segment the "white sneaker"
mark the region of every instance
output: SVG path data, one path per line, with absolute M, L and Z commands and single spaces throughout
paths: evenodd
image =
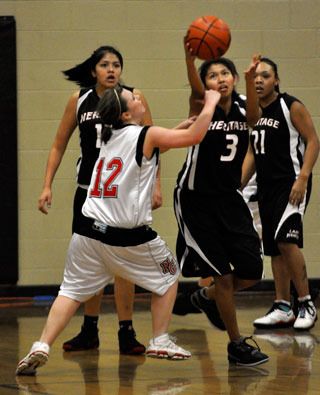
M 16 375 L 36 375 L 36 368 L 43 366 L 47 362 L 50 349 L 49 345 L 43 342 L 36 341 L 38 342 L 34 342 L 29 353 L 20 361 L 16 369 Z
M 298 305 L 298 316 L 294 323 L 294 329 L 299 330 L 306 330 L 310 329 L 314 326 L 317 319 L 317 314 L 316 309 L 312 301 L 313 300 L 305 300 L 307 301 L 299 302 Z
M 291 327 L 294 323 L 295 317 L 292 309 L 285 311 L 279 308 L 280 307 L 280 303 L 275 302 L 272 307 L 267 313 L 266 315 L 262 317 L 255 320 L 252 324 L 257 328 L 270 328 L 270 329 Z
M 164 334 L 154 339 L 151 339 L 146 351 L 146 355 L 150 357 L 159 358 L 166 358 L 174 360 L 180 360 L 187 359 L 191 357 L 191 353 L 175 344 L 174 339 L 170 338 L 168 334 Z

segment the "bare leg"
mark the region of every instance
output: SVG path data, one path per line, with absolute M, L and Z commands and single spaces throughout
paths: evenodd
M 165 333 L 167 333 L 169 325 L 171 319 L 172 311 L 176 296 L 178 286 L 178 282 L 174 283 L 164 295 L 160 296 L 153 293 L 152 295 L 151 306 L 152 319 L 153 335 L 154 338 L 159 336 Z
M 276 300 L 284 300 L 290 302 L 290 275 L 285 261 L 281 255 L 277 256 L 273 256 L 271 259 L 272 270 L 274 279 L 275 286 Z
M 51 308 L 45 325 L 41 334 L 40 341 L 46 343 L 51 346 L 60 333 L 61 333 L 77 310 L 81 303 L 64 296 L 58 296 L 55 300 Z
M 101 305 L 103 294 L 103 290 L 101 290 L 101 292 L 99 294 L 95 295 L 85 303 L 84 308 L 84 314 L 88 316 L 99 316 L 100 312 Z
M 304 257 L 300 249 L 296 244 L 286 243 L 279 243 L 278 246 L 289 273 L 291 278 L 293 282 L 299 297 L 303 297 L 309 294 L 309 288 L 306 267 Z
M 238 340 L 240 338 L 240 334 L 237 322 L 235 302 L 234 297 L 234 293 L 236 290 L 245 289 L 255 284 L 258 280 L 245 280 L 234 278 L 233 273 L 228 275 L 220 276 L 214 278 L 215 284 L 210 287 L 206 290 L 206 294 L 209 299 L 215 300 L 221 317 L 224 323 L 230 339 L 232 341 Z
M 234 296 L 233 275 L 231 274 L 220 277 L 215 277 L 215 300 L 222 319 L 224 323 L 231 341 L 239 340 L 240 334 L 237 322 L 235 305 Z
M 115 277 L 114 292 L 117 311 L 119 321 L 128 320 L 132 320 L 134 300 L 135 290 L 135 285 L 128 281 L 124 279 L 119 277 Z

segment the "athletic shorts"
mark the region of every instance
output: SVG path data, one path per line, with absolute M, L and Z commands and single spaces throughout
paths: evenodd
M 196 277 L 221 276 L 232 273 L 237 277 L 243 279 L 261 279 L 263 271 L 262 251 L 261 244 L 258 234 L 254 228 L 252 216 L 248 207 L 240 193 L 236 191 L 228 194 L 215 196 L 203 196 L 191 191 L 182 191 L 176 187 L 174 199 L 175 212 L 179 229 L 176 248 L 177 257 L 183 275 L 187 277 Z
M 139 245 L 126 247 L 112 246 L 90 238 L 74 233 L 71 239 L 67 255 L 63 281 L 60 288 L 59 294 L 80 302 L 84 302 L 100 292 L 115 276 L 121 277 L 149 291 L 162 296 L 178 279 L 180 272 L 176 259 L 167 247 L 165 242 L 158 236 L 152 240 Z
M 284 182 L 269 186 L 269 188 L 259 188 L 259 195 L 258 193 L 260 215 L 262 226 L 262 234 L 264 251 L 265 255 L 272 256 L 276 256 L 281 255 L 277 245 L 280 242 L 296 244 L 299 248 L 303 248 L 303 218 L 311 192 L 311 180 L 308 185 L 307 192 L 303 201 L 299 206 L 294 206 L 289 203 L 289 197 L 292 187 L 292 183 L 288 183 Z

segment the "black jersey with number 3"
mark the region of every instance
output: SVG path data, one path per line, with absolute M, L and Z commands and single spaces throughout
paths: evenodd
M 177 187 L 201 193 L 203 195 L 213 195 L 233 191 L 239 188 L 241 183 L 241 166 L 247 150 L 249 142 L 249 136 L 246 118 L 246 114 L 244 97 L 234 92 L 231 109 L 227 116 L 218 105 L 215 111 L 207 133 L 203 141 L 199 144 L 188 148 L 188 152 L 186 160 L 178 176 Z
M 278 95 L 277 99 L 266 107 L 262 109 L 262 115 L 251 133 L 250 139 L 255 158 L 257 176 L 257 180 L 259 188 L 267 187 L 276 182 L 284 182 L 292 183 L 300 173 L 305 149 L 305 144 L 300 134 L 293 124 L 290 117 L 290 109 L 293 103 L 298 100 L 296 98 L 285 93 Z
M 90 184 L 91 175 L 96 161 L 99 155 L 101 144 L 101 134 L 102 126 L 100 118 L 96 110 L 99 98 L 94 87 L 90 88 L 81 89 L 79 95 L 77 107 L 77 119 L 79 130 L 80 145 L 81 151 L 81 155 L 77 163 L 77 180 L 78 184 L 86 186 Z M 126 89 L 133 91 L 134 88 L 123 86 Z

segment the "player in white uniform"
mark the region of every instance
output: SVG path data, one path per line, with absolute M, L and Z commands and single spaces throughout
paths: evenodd
M 48 215 L 48 209 L 54 200 L 52 185 L 57 171 L 60 165 L 72 134 L 78 129 L 81 155 L 77 163 L 77 187 L 74 198 L 73 211 L 72 232 L 79 232 L 82 226 L 86 226 L 87 220 L 82 214 L 81 210 L 85 199 L 93 168 L 100 151 L 101 121 L 97 115 L 96 109 L 99 99 L 107 88 L 112 88 L 120 83 L 124 62 L 121 53 L 112 46 L 105 45 L 98 48 L 86 60 L 63 72 L 69 81 L 74 82 L 82 88 L 73 93 L 67 103 L 48 157 L 47 167 L 45 173 L 43 189 L 39 198 L 38 208 L 42 212 Z M 135 286 L 121 278 L 115 277 L 114 282 L 114 296 L 119 322 L 118 340 L 120 353 L 133 355 L 145 353 L 145 346 L 137 340 L 132 320 Z M 98 322 L 103 291 L 100 295 L 96 295 L 84 304 L 84 315 L 81 330 L 76 336 L 62 343 L 64 351 L 79 351 L 99 348 Z M 152 119 L 148 104 L 141 91 L 131 87 L 135 94 L 139 94 L 146 108 L 142 125 L 152 125 Z M 160 182 L 157 182 L 154 194 L 154 208 L 161 206 L 161 195 Z M 159 175 L 156 181 L 160 181 Z
M 88 235 L 74 233 L 70 242 L 63 282 L 58 295 L 50 310 L 47 321 L 39 341 L 35 342 L 27 356 L 20 361 L 15 374 L 35 374 L 37 367 L 41 366 L 47 361 L 50 347 L 82 303 L 101 291 L 116 274 L 143 287 L 152 292 L 151 308 L 153 325 L 153 335 L 146 352 L 147 356 L 174 359 L 185 359 L 191 356 L 189 352 L 178 346 L 170 339 L 167 331 L 176 294 L 180 271 L 176 260 L 163 241 L 149 226 L 152 221 L 152 194 L 156 174 L 159 150 L 165 151 L 171 148 L 179 148 L 197 144 L 202 140 L 206 133 L 217 103 L 221 94 L 211 90 L 206 93 L 203 110 L 195 121 L 189 120 L 185 121 L 175 130 L 152 126 L 148 128 L 139 126 L 145 109 L 140 99 L 131 92 L 119 86 L 115 89 L 107 89 L 98 106 L 98 111 L 105 126 L 102 135 L 103 144 L 94 169 L 83 210 L 84 214 L 92 219 L 92 227 L 88 228 Z

